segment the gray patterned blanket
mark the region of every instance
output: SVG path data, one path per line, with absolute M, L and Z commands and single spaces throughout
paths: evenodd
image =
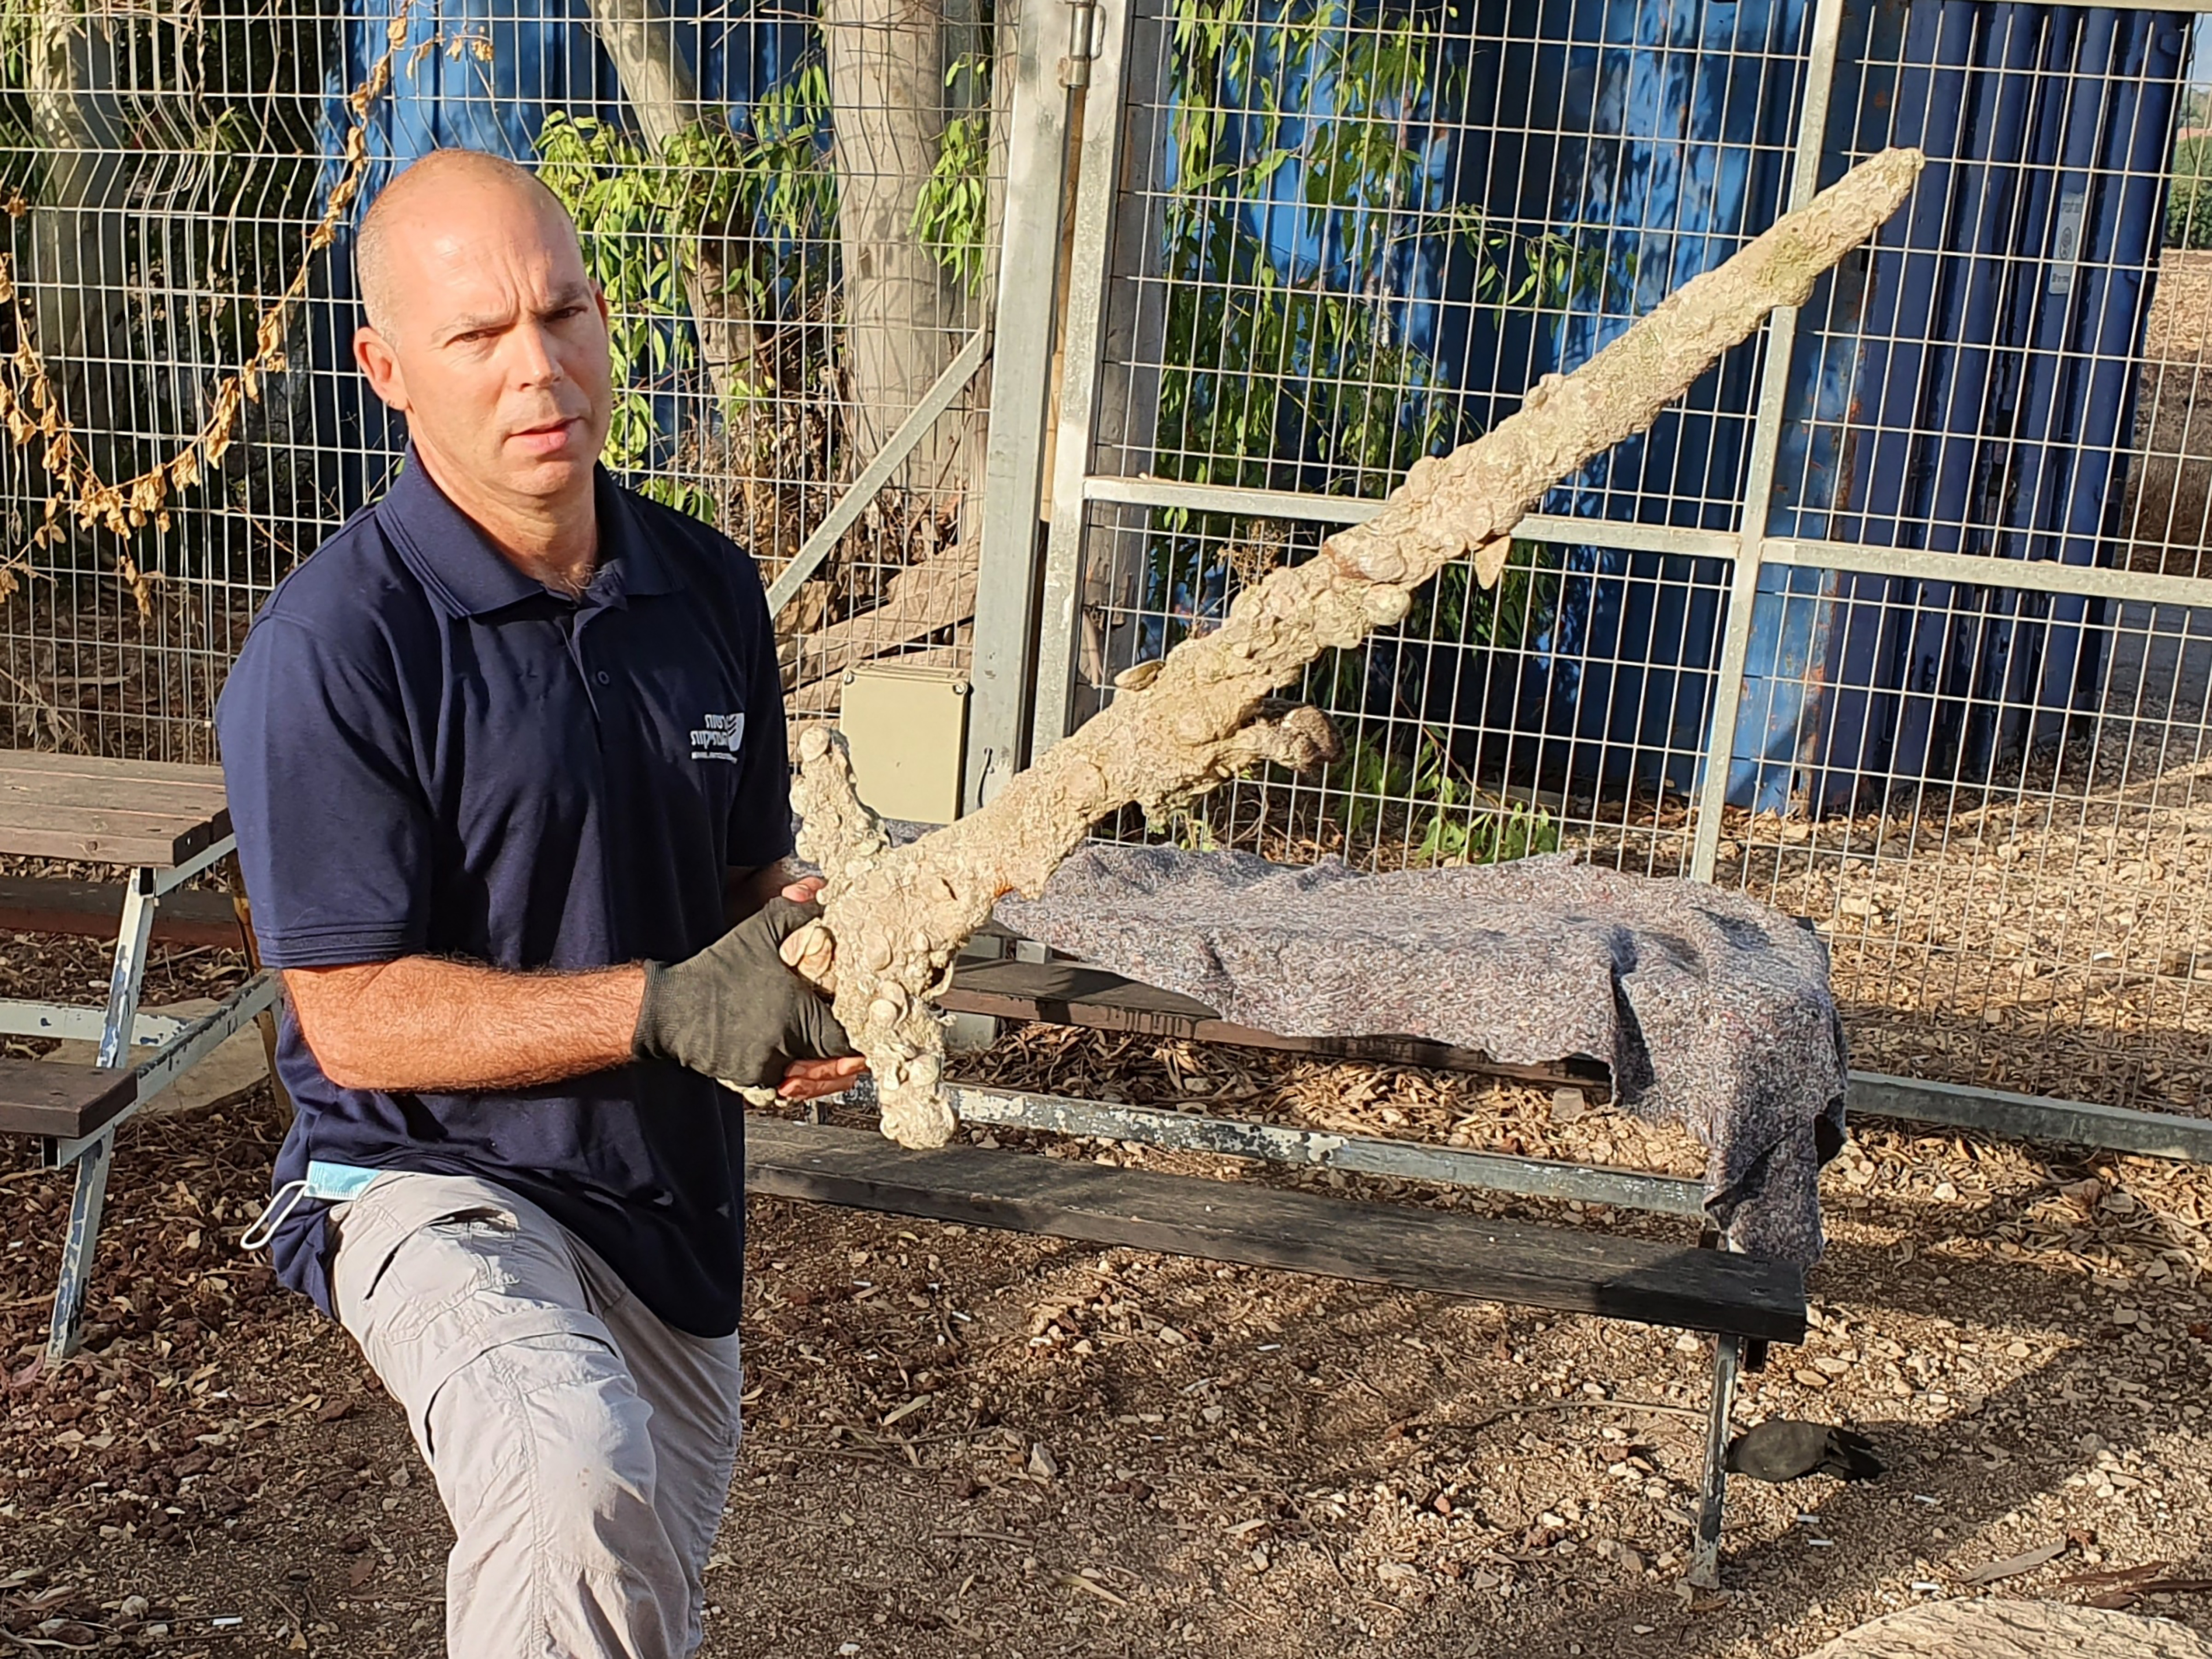
M 1585 1055 L 1609 1065 L 1620 1104 L 1648 1118 L 1683 1122 L 1707 1150 L 1707 1211 L 1738 1249 L 1808 1265 L 1822 1252 L 1817 1170 L 1842 1145 L 1846 1057 L 1822 939 L 1792 919 L 1745 897 L 1688 881 L 1634 877 L 1553 855 L 1501 865 L 1361 875 L 1336 860 L 1292 869 L 1243 854 L 1194 854 L 1164 848 L 1096 846 L 1069 860 L 1036 901 L 1002 900 L 997 918 L 1015 932 L 1118 974 L 1201 1000 L 1230 1020 L 1293 1036 L 1411 1036 L 1481 1050 L 1504 1062 L 1534 1064 Z

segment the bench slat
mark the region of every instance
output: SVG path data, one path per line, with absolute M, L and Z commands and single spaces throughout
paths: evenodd
M 0 876 L 0 931 L 93 937 L 112 942 L 118 933 L 125 889 L 119 884 L 76 882 L 45 878 Z M 242 937 L 232 901 L 227 894 L 205 890 L 181 889 L 162 896 L 155 908 L 151 936 L 157 942 L 179 945 L 236 948 Z
M 951 989 L 937 1000 L 948 1011 L 1257 1048 L 1376 1063 L 1469 1072 L 1549 1085 L 1571 1085 L 1602 1101 L 1610 1095 L 1610 1069 L 1601 1061 L 1576 1056 L 1543 1066 L 1499 1062 L 1484 1052 L 1406 1036 L 1290 1036 L 1225 1021 L 1201 1001 L 1093 967 L 1073 963 L 1005 961 L 961 964 Z
M 1015 1152 L 956 1146 L 922 1152 L 902 1148 L 871 1132 L 747 1115 L 747 1188 L 755 1193 L 1048 1235 L 1506 1303 L 1795 1344 L 1807 1329 L 1802 1277 L 1796 1267 L 1720 1252 L 1409 1206 L 1362 1204 L 1239 1182 L 1222 1182 Z
M 45 750 L 12 750 L 0 751 L 0 769 L 56 775 L 72 775 L 112 781 L 132 781 L 222 787 L 222 775 L 220 766 L 64 754 Z
M 111 863 L 172 868 L 231 833 L 221 770 L 215 767 L 15 750 L 0 752 L 0 854 L 91 860 Z
M 92 808 L 171 817 L 208 818 L 224 808 L 228 797 L 220 783 L 167 783 L 100 779 L 76 775 L 27 772 L 0 765 L 0 800 L 27 806 L 43 805 Z
M 62 1062 L 0 1056 L 0 1132 L 74 1139 L 93 1133 L 128 1109 L 137 1098 L 137 1080 L 130 1071 L 106 1071 Z
M 173 868 L 232 832 L 227 808 L 205 816 L 180 815 L 162 817 L 108 810 L 37 805 L 13 805 L 0 799 L 0 854 L 92 860 L 112 864 Z

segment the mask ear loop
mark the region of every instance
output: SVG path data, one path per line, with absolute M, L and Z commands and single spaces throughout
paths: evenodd
M 309 1182 L 303 1178 L 286 1183 L 277 1190 L 262 1212 L 249 1226 L 240 1238 L 240 1248 L 249 1252 L 260 1249 L 270 1243 L 276 1231 L 305 1198 Z

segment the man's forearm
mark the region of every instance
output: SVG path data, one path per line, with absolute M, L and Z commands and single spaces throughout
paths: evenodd
M 329 1079 L 342 1087 L 396 1091 L 496 1090 L 543 1084 L 617 1066 L 630 1060 L 645 981 L 643 970 L 634 965 L 572 974 L 523 974 L 419 955 L 384 963 L 285 971 L 285 984 L 308 1046 Z

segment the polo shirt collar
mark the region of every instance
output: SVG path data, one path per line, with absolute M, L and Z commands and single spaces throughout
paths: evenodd
M 611 578 L 613 584 L 604 602 L 618 604 L 623 599 L 659 596 L 678 592 L 683 585 L 678 572 L 660 550 L 658 539 L 641 521 L 636 501 L 628 492 L 617 487 L 604 465 L 597 467 L 595 500 L 600 541 L 599 572 L 595 574 L 594 587 Z
M 410 443 L 401 474 L 377 506 L 378 518 L 406 563 L 443 610 L 454 617 L 483 616 L 550 591 L 509 561 L 435 483 Z M 595 503 L 600 545 L 599 566 L 585 599 L 587 604 L 622 605 L 627 599 L 672 593 L 682 584 L 604 466 L 595 468 Z

